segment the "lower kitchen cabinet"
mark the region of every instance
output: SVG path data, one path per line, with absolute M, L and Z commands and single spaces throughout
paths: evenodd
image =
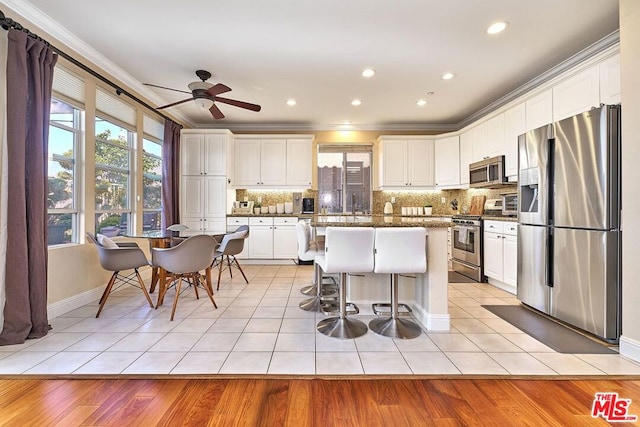
M 297 218 L 283 217 L 274 217 L 273 240 L 273 258 L 278 259 L 297 259 L 297 237 L 296 228 Z
M 250 232 L 248 240 L 249 246 L 249 258 L 264 259 L 273 259 L 273 217 L 259 217 L 257 218 L 249 218 L 249 222 Z
M 227 231 L 233 231 L 239 226 L 245 224 L 249 225 L 249 236 L 245 242 L 245 248 L 242 254 L 237 258 L 261 259 L 292 259 L 297 258 L 297 238 L 295 225 L 298 221 L 298 217 L 229 217 L 227 221 Z
M 517 223 L 513 222 L 491 221 L 484 221 L 484 261 L 483 265 L 484 269 L 484 274 L 489 278 L 489 282 L 515 294 L 517 281 Z

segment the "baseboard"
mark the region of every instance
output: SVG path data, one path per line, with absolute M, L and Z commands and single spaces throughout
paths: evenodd
M 74 310 L 99 299 L 104 291 L 104 286 L 100 286 L 95 288 L 70 297 L 60 301 L 47 305 L 48 318 L 52 319 Z M 151 268 L 146 268 L 140 271 L 140 275 L 144 281 L 150 281 L 151 275 Z M 117 292 L 121 289 L 113 291 Z
M 297 265 L 297 260 L 291 259 L 247 259 L 237 258 L 241 266 L 244 265 Z
M 517 287 L 512 285 L 507 284 L 503 282 L 490 278 L 489 277 L 488 282 L 488 283 L 498 288 L 510 293 L 514 295 L 517 295 Z
M 450 331 L 450 314 L 431 314 L 427 312 L 420 306 L 415 303 L 412 307 L 414 317 L 429 331 Z
M 619 351 L 621 355 L 629 358 L 635 361 L 640 362 L 640 341 L 634 340 L 625 336 L 621 336 L 619 342 Z

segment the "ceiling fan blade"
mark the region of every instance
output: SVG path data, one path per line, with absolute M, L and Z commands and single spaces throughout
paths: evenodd
M 261 106 L 259 105 L 249 103 L 242 101 L 214 96 L 214 101 L 218 101 L 227 104 L 246 109 L 253 111 L 259 112 L 261 110 Z
M 206 90 L 205 93 L 210 96 L 215 96 L 219 94 L 231 91 L 231 88 L 223 84 L 219 83 Z
M 213 103 L 209 110 L 211 113 L 214 119 L 222 119 L 225 117 L 221 110 L 214 104 Z
M 170 104 L 159 107 L 156 108 L 158 109 L 164 109 L 170 107 L 187 102 L 196 99 L 194 98 L 188 98 L 180 101 L 175 102 Z
M 190 94 L 192 93 L 187 91 L 175 89 L 167 87 L 156 85 L 155 84 L 143 83 L 143 85 L 157 88 L 169 90 L 179 92 Z

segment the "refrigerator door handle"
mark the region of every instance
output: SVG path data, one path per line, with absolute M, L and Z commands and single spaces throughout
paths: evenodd
M 553 229 L 548 227 L 547 234 L 547 256 L 548 262 L 546 263 L 547 269 L 547 287 L 554 287 L 554 271 L 553 273 L 554 268 L 553 264 L 554 258 L 554 250 Z

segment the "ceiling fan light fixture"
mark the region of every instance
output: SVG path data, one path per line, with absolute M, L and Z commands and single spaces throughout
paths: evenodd
M 372 77 L 376 74 L 375 70 L 371 69 L 372 68 L 367 68 L 362 71 L 362 76 L 366 78 L 368 78 Z
M 504 21 L 499 21 L 492 24 L 486 29 L 486 33 L 490 35 L 493 35 L 498 34 L 502 32 L 507 28 L 508 24 L 508 22 Z
M 198 107 L 207 110 L 209 110 L 214 103 L 212 100 L 205 98 L 197 98 L 199 99 L 195 99 L 195 102 Z

